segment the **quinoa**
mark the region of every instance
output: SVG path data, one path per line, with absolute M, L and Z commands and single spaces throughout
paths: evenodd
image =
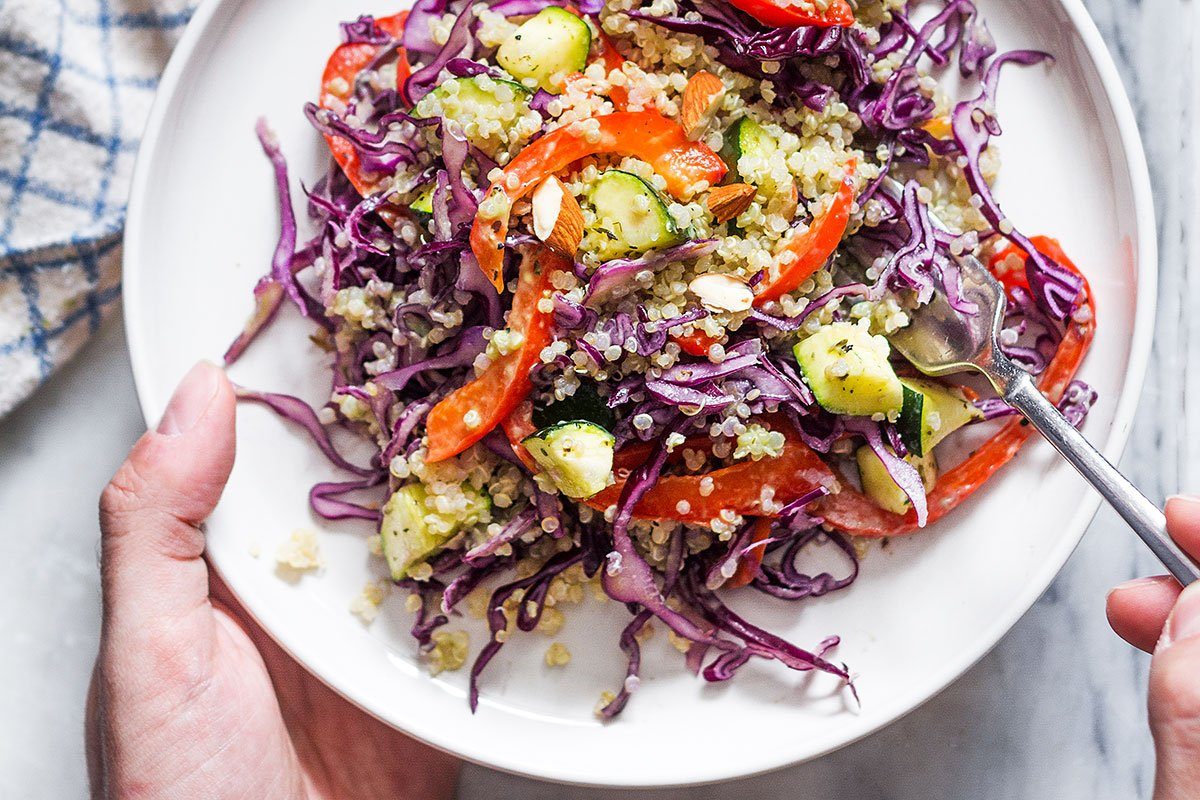
M 304 573 L 318 570 L 325 565 L 321 554 L 316 532 L 310 529 L 297 529 L 276 548 L 277 567 L 283 576 L 295 578 Z
M 563 644 L 559 642 L 554 642 L 547 649 L 545 655 L 545 662 L 547 666 L 554 667 L 559 667 L 566 666 L 570 662 L 572 657 L 569 649 Z
M 361 591 L 352 601 L 350 605 L 350 611 L 358 617 L 365 624 L 370 624 L 378 616 L 381 604 L 385 598 L 390 587 L 389 583 L 381 581 L 372 581 L 365 584 Z
M 424 654 L 431 675 L 436 675 L 444 671 L 455 671 L 461 668 L 466 662 L 469 651 L 469 636 L 467 632 L 462 630 L 449 631 L 440 629 L 432 634 L 433 647 Z

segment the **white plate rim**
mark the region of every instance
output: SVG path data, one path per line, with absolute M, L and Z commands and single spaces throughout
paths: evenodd
M 988 644 L 945 663 L 923 692 L 913 694 L 876 716 L 873 722 L 839 741 L 782 757 L 768 757 L 761 763 L 713 769 L 703 777 L 671 776 L 603 783 L 590 782 L 546 764 L 535 773 L 524 763 L 497 760 L 482 746 L 465 749 L 463 740 L 438 727 L 411 720 L 404 726 L 372 706 L 369 695 L 341 686 L 314 658 L 300 659 L 274 630 L 267 633 L 302 665 L 343 697 L 376 718 L 424 742 L 475 763 L 527 777 L 567 784 L 631 788 L 660 788 L 708 784 L 762 774 L 815 759 L 860 740 L 888 726 L 925 704 L 989 653 L 1049 587 L 1079 543 L 1100 506 L 1101 496 L 1089 490 L 1068 522 L 1069 535 L 1062 536 L 1041 569 L 1011 600 L 1006 613 L 999 616 L 979 640 Z M 1074 26 L 1098 75 L 1115 122 L 1132 189 L 1138 239 L 1136 288 L 1137 299 L 1126 379 L 1117 402 L 1109 435 L 1099 450 L 1111 461 L 1117 462 L 1125 448 L 1141 394 L 1150 355 L 1157 307 L 1158 250 L 1156 219 L 1148 167 L 1134 111 L 1109 50 L 1081 0 L 1053 0 Z M 123 311 L 135 385 L 146 426 L 154 425 L 162 409 L 151 401 L 148 349 L 135 332 L 145 330 L 140 309 L 129 299 L 140 295 L 140 220 L 151 176 L 150 165 L 161 136 L 171 99 L 197 46 L 223 7 L 246 0 L 202 0 L 171 56 L 161 78 L 135 162 L 126 217 L 123 258 Z

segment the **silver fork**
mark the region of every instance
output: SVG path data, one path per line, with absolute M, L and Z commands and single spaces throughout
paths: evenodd
M 974 369 L 986 376 L 1004 401 L 1021 413 L 1069 461 L 1116 510 L 1184 587 L 1200 578 L 1200 568 L 1167 534 L 1164 514 L 1092 446 L 1038 390 L 1030 374 L 1006 357 L 997 344 L 1005 314 L 1006 298 L 1002 286 L 975 257 L 959 257 L 964 296 L 980 308 L 977 315 L 963 315 L 953 309 L 940 286 L 930 303 L 912 312 L 909 326 L 891 335 L 890 341 L 915 367 L 926 374 L 938 376 Z

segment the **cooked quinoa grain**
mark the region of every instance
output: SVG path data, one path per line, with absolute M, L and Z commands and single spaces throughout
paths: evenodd
M 316 533 L 309 529 L 297 529 L 276 548 L 276 558 L 277 566 L 290 576 L 297 576 L 301 573 L 318 570 L 324 566 Z
M 545 662 L 547 666 L 554 667 L 559 667 L 566 666 L 571 660 L 571 654 L 569 649 L 563 644 L 559 642 L 554 642 L 547 649 L 545 655 Z

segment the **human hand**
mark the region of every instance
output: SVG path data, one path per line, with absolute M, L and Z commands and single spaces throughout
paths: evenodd
M 101 499 L 103 618 L 101 644 L 88 701 L 88 756 L 93 798 L 246 798 L 306 800 L 448 798 L 454 793 L 458 761 L 402 735 L 349 704 L 295 663 L 243 611 L 203 560 L 204 536 L 199 525 L 213 510 L 227 480 L 234 460 L 234 393 L 222 371 L 204 362 L 194 367 L 178 388 L 157 430 L 143 435 Z
M 1149 688 L 1149 717 L 1157 754 L 1155 800 L 1192 800 L 1200 796 L 1200 582 L 1181 591 L 1179 584 L 1168 575 L 1130 581 L 1115 588 L 1108 596 L 1107 615 L 1113 630 L 1131 644 L 1152 654 Z M 1176 542 L 1193 557 L 1200 557 L 1200 497 L 1174 497 L 1169 500 L 1165 508 L 1168 531 Z

